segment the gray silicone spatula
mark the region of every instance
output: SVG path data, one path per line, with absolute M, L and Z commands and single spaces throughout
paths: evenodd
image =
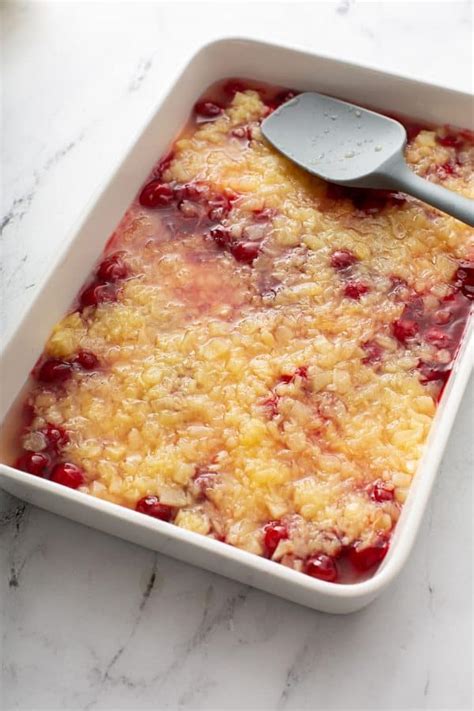
M 420 177 L 410 170 L 404 159 L 403 151 L 406 141 L 406 131 L 399 122 L 358 106 L 314 92 L 308 92 L 299 95 L 281 106 L 262 122 L 261 130 L 266 139 L 284 155 L 306 170 L 326 180 L 343 186 L 397 190 L 407 193 L 474 227 L 474 201 Z

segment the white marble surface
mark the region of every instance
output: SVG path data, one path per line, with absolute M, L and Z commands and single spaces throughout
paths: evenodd
M 3 682 L 0 687 L 4 709 L 467 709 L 471 707 L 472 539 L 472 387 L 458 416 L 423 528 L 411 559 L 391 590 L 366 610 L 345 618 L 322 615 L 115 539 L 2 496 L 0 514 L 1 607 Z M 334 3 L 118 3 L 114 2 L 2 3 L 3 87 L 2 328 L 9 330 L 26 304 L 33 300 L 40 277 L 65 234 L 154 105 L 176 64 L 206 39 L 231 33 L 286 42 L 377 65 L 459 88 L 471 87 L 470 2 L 341 2 Z

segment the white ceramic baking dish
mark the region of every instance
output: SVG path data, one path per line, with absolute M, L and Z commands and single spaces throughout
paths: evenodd
M 106 241 L 158 157 L 164 152 L 188 117 L 194 101 L 209 84 L 226 77 L 238 76 L 306 90 L 315 90 L 426 121 L 467 127 L 472 114 L 469 95 L 356 65 L 288 48 L 242 39 L 222 39 L 203 47 L 187 64 L 95 201 L 80 225 L 64 242 L 64 246 L 35 301 L 22 318 L 1 356 L 2 389 L 1 412 L 2 419 L 22 387 L 54 324 L 64 313 L 100 254 Z M 135 512 L 21 472 L 0 464 L 0 484 L 10 493 L 34 504 L 82 523 L 319 610 L 335 613 L 347 613 L 361 608 L 370 602 L 392 581 L 407 559 L 419 527 L 447 439 L 470 372 L 474 339 L 466 335 L 436 416 L 427 447 L 393 538 L 389 553 L 373 578 L 356 584 L 336 585 L 317 580 L 257 556 Z

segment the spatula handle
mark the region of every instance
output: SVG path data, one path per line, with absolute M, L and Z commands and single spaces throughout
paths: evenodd
M 386 174 L 390 181 L 392 187 L 409 194 L 431 205 L 469 225 L 474 227 L 474 201 L 461 195 L 422 178 L 409 169 L 403 159 L 392 164 Z

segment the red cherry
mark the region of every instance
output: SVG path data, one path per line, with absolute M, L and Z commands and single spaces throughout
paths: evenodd
M 394 497 L 394 490 L 387 485 L 384 481 L 380 480 L 374 483 L 370 493 L 370 497 L 375 501 L 381 503 L 387 501 L 392 501 Z
M 354 264 L 357 260 L 357 258 L 350 250 L 342 249 L 343 250 L 338 250 L 332 253 L 330 263 L 333 268 L 337 270 L 344 270 L 348 268 Z
M 105 284 L 95 281 L 82 292 L 80 298 L 81 307 L 96 306 L 100 303 L 112 301 L 116 298 L 116 293 L 110 284 Z
M 202 202 L 209 192 L 209 186 L 202 182 L 192 182 L 183 185 L 176 189 L 175 192 L 177 199 L 182 200 L 188 200 L 194 202 Z
M 208 119 L 213 119 L 217 117 L 221 114 L 223 110 L 221 106 L 214 102 L 204 100 L 196 103 L 194 109 L 196 114 L 200 117 Z
M 264 533 L 264 540 L 263 538 L 265 553 L 268 558 L 272 557 L 280 541 L 288 538 L 288 531 L 286 525 L 278 521 L 271 521 L 265 525 L 263 529 Z
M 232 237 L 230 231 L 222 226 L 218 225 L 210 230 L 210 234 L 213 239 L 219 247 L 224 248 L 229 246 L 232 242 Z
M 38 476 L 44 476 L 46 470 L 50 463 L 50 460 L 48 456 L 42 453 L 36 452 L 27 452 L 19 457 L 15 464 L 15 468 L 19 469 L 25 472 Z
M 230 245 L 230 251 L 236 260 L 240 262 L 248 264 L 252 264 L 257 257 L 260 251 L 259 245 L 255 242 L 241 242 Z
M 474 262 L 468 261 L 461 261 L 457 270 L 454 276 L 454 284 L 463 294 L 467 298 L 474 301 Z
M 84 475 L 81 469 L 74 464 L 67 462 L 55 465 L 51 475 L 51 480 L 57 483 L 70 488 L 76 489 L 84 483 L 85 479 Z
M 353 547 L 349 553 L 349 559 L 353 565 L 358 571 L 365 572 L 383 560 L 388 551 L 389 545 L 385 539 L 381 539 L 374 545 L 363 548 Z
M 69 362 L 54 358 L 52 358 L 45 361 L 40 368 L 37 377 L 40 382 L 51 383 L 61 383 L 67 381 L 71 376 L 73 371 L 72 366 Z
M 449 348 L 453 345 L 451 337 L 446 332 L 441 329 L 436 327 L 432 327 L 427 331 L 425 335 L 425 339 L 430 343 L 441 349 L 445 348 Z
M 81 350 L 75 357 L 73 362 L 77 363 L 82 368 L 85 370 L 93 370 L 97 368 L 99 364 L 99 361 L 95 354 L 89 351 Z
M 69 435 L 62 427 L 49 423 L 39 431 L 43 434 L 47 441 L 48 447 L 56 453 L 63 448 L 69 443 Z
M 96 306 L 99 302 L 99 296 L 98 285 L 97 283 L 93 283 L 82 292 L 80 296 L 80 302 L 83 307 L 90 306 Z
M 451 372 L 450 364 L 437 364 L 420 361 L 417 367 L 421 374 L 420 381 L 423 384 L 439 381 L 444 384 L 448 379 Z
M 174 511 L 173 507 L 160 503 L 159 498 L 153 495 L 148 495 L 139 500 L 136 505 L 136 511 L 161 520 L 169 522 L 174 516 Z
M 152 180 L 143 188 L 139 196 L 139 202 L 143 207 L 152 208 L 163 208 L 168 207 L 173 203 L 175 196 L 174 189 L 168 184 L 160 182 L 160 180 Z
M 452 147 L 457 148 L 462 145 L 462 140 L 459 136 L 451 135 L 453 134 L 448 134 L 444 136 L 436 136 L 436 139 L 439 144 L 445 147 Z
M 127 267 L 121 256 L 118 254 L 107 256 L 101 263 L 97 271 L 97 275 L 100 280 L 104 282 L 114 282 L 126 277 L 128 272 Z
M 359 300 L 362 295 L 366 294 L 369 290 L 369 286 L 361 282 L 349 282 L 344 289 L 344 295 L 348 298 Z
M 331 556 L 321 553 L 309 558 L 305 563 L 304 572 L 312 577 L 320 579 L 329 582 L 336 582 L 338 575 L 337 567 L 334 560 Z
M 418 325 L 415 320 L 410 319 L 406 319 L 402 318 L 397 320 L 393 322 L 392 327 L 392 332 L 395 337 L 399 342 L 404 343 L 409 339 L 415 337 L 419 329 Z
M 383 351 L 382 347 L 377 343 L 373 341 L 368 341 L 364 343 L 363 342 L 362 347 L 367 354 L 362 358 L 362 362 L 366 365 L 370 365 L 376 363 L 380 361 L 382 357 Z

